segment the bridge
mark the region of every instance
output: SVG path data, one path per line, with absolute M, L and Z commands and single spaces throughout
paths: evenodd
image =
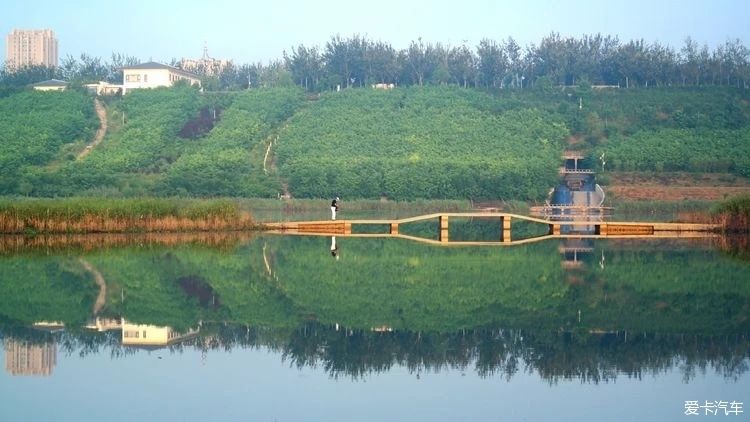
M 262 226 L 269 232 L 286 234 L 320 236 L 377 237 L 392 237 L 408 239 L 424 243 L 446 246 L 469 245 L 515 245 L 534 242 L 552 238 L 663 238 L 714 237 L 720 225 L 712 224 L 647 222 L 612 222 L 575 220 L 571 221 L 553 221 L 511 213 L 484 212 L 453 213 L 436 213 L 400 219 L 386 220 L 369 219 L 357 220 L 330 220 L 266 223 Z M 450 219 L 473 219 L 476 218 L 498 220 L 499 235 L 497 241 L 450 241 Z M 399 227 L 409 223 L 426 222 L 436 219 L 439 223 L 438 240 L 399 233 Z M 513 240 L 512 221 L 537 223 L 547 227 L 547 234 L 529 238 Z M 369 226 L 385 227 L 386 233 L 362 233 L 358 230 Z M 565 234 L 565 232 L 578 230 L 582 233 Z

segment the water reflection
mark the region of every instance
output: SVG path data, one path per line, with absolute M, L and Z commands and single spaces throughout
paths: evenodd
M 166 349 L 175 352 L 193 348 L 207 354 L 213 351 L 229 351 L 233 349 L 264 348 L 275 351 L 282 359 L 299 368 L 323 368 L 332 378 L 347 377 L 357 379 L 388 371 L 397 366 L 404 366 L 415 376 L 447 370 L 473 371 L 480 377 L 501 377 L 509 381 L 520 373 L 535 374 L 550 383 L 574 379 L 590 383 L 609 382 L 621 377 L 640 379 L 647 375 L 656 376 L 678 367 L 685 382 L 689 382 L 698 374 L 711 370 L 728 380 L 737 380 L 748 372 L 750 340 L 746 334 L 727 336 L 711 336 L 617 331 L 580 333 L 486 328 L 450 333 L 433 333 L 394 331 L 388 327 L 375 327 L 369 330 L 359 330 L 309 323 L 291 331 L 231 324 L 209 324 L 179 332 L 170 327 L 112 321 L 88 326 L 81 330 L 60 330 L 41 337 L 21 327 L 3 327 L 7 373 L 11 375 L 50 375 L 55 365 L 58 342 L 66 353 L 77 353 L 83 356 L 108 352 L 114 358 L 125 358 L 138 350 Z
M 5 368 L 8 374 L 15 376 L 21 375 L 26 376 L 51 376 L 57 359 L 57 348 L 55 342 L 36 344 L 25 341 L 20 341 L 13 338 L 6 338 L 4 341 L 5 363 Z
M 750 345 L 750 264 L 742 258 L 742 241 L 689 240 L 657 241 L 571 239 L 507 248 L 438 248 L 402 240 L 346 238 L 346 261 L 320 259 L 323 248 L 338 258 L 340 239 L 324 237 L 293 238 L 272 236 L 255 239 L 214 238 L 209 242 L 148 241 L 142 238 L 118 237 L 115 244 L 105 248 L 84 247 L 86 239 L 77 239 L 74 248 L 64 248 L 60 241 L 33 242 L 5 250 L 0 257 L 0 336 L 3 340 L 7 374 L 50 375 L 56 364 L 57 350 L 86 356 L 103 353 L 124 359 L 142 349 L 199 350 L 210 357 L 211 351 L 264 347 L 298 368 L 321 367 L 332 377 L 364 378 L 402 365 L 416 375 L 448 369 L 472 371 L 481 377 L 500 377 L 511 380 L 520 373 L 535 373 L 549 383 L 572 379 L 595 383 L 626 377 L 636 379 L 678 368 L 687 382 L 707 368 L 732 381 L 747 374 Z
M 331 240 L 331 242 L 330 249 L 332 257 L 334 257 L 337 261 L 339 258 L 339 247 L 336 241 L 336 237 L 332 235 Z

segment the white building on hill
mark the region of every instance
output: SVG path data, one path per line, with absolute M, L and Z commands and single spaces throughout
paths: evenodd
M 50 79 L 50 80 L 39 82 L 31 85 L 34 90 L 43 91 L 64 91 L 68 86 L 67 82 L 55 79 Z
M 177 81 L 186 80 L 189 84 L 201 86 L 200 77 L 196 74 L 170 66 L 154 62 L 148 62 L 132 66 L 123 67 L 123 78 L 122 93 L 126 94 L 133 89 L 152 88 L 173 86 Z

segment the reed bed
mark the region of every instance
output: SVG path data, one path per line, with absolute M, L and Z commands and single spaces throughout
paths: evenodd
M 218 249 L 231 249 L 252 239 L 253 233 L 245 231 L 225 231 L 219 232 L 163 233 L 109 233 L 87 234 L 48 234 L 35 236 L 13 235 L 0 236 L 0 255 L 39 251 L 47 252 L 57 250 L 75 250 L 85 252 L 103 250 L 101 249 L 135 246 L 141 247 L 162 246 L 176 246 L 185 244 L 198 245 Z
M 712 211 L 714 220 L 721 225 L 725 232 L 733 232 L 750 233 L 750 195 L 741 195 L 736 197 L 730 198 L 719 203 Z
M 70 233 L 167 232 L 205 231 L 246 230 L 259 228 L 249 212 L 240 210 L 236 202 L 228 200 L 141 199 L 30 199 L 16 200 L 4 199 L 0 200 L 0 233 L 11 234 Z

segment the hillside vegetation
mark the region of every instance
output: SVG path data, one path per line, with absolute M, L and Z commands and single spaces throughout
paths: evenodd
M 0 99 L 0 167 L 0 195 L 132 197 L 136 196 L 231 197 L 273 197 L 286 190 L 299 199 L 324 197 L 412 199 L 420 198 L 541 200 L 555 182 L 563 148 L 584 150 L 590 166 L 601 171 L 603 154 L 607 170 L 658 172 L 663 171 L 718 172 L 750 177 L 750 91 L 721 87 L 593 90 L 584 84 L 563 90 L 547 85 L 534 90 L 503 90 L 490 92 L 452 87 L 398 87 L 394 90 L 350 89 L 306 97 L 300 88 L 253 89 L 239 92 L 202 94 L 188 87 L 138 91 L 124 97 L 107 99 L 110 128 L 103 142 L 81 161 L 74 158 L 94 134 L 97 123 L 91 99 L 77 92 L 53 93 L 22 92 Z
M 520 107 L 492 114 L 477 107 L 476 103 L 492 103 L 493 98 L 484 94 L 454 88 L 410 89 L 391 91 L 350 90 L 346 92 L 326 95 L 316 104 L 299 113 L 282 133 L 277 150 L 278 164 L 282 176 L 288 179 L 295 196 L 322 197 L 338 194 L 351 198 L 385 196 L 396 199 L 425 198 L 510 198 L 541 199 L 555 180 L 563 140 L 568 131 L 561 119 L 551 118 L 533 108 Z
M 67 162 L 63 167 L 54 169 L 34 167 L 28 163 L 23 177 L 33 188 L 31 194 L 37 196 L 204 196 L 269 196 L 276 195 L 278 183 L 269 188 L 267 178 L 262 178 L 262 159 L 251 155 L 253 148 L 261 144 L 276 125 L 292 113 L 301 100 L 300 92 L 294 89 L 258 90 L 220 96 L 203 96 L 189 86 L 180 88 L 137 91 L 118 100 L 112 100 L 109 106 L 112 120 L 119 125 L 107 135 L 101 145 L 94 149 L 84 160 Z M 220 117 L 211 131 L 197 138 L 182 138 L 178 134 L 186 124 L 200 114 L 200 110 L 207 107 L 215 110 Z
M 18 178 L 19 171 L 30 166 L 39 166 L 46 165 L 57 159 L 72 159 L 75 143 L 80 148 L 94 133 L 98 121 L 95 116 L 93 102 L 88 96 L 72 91 L 57 93 L 26 91 L 7 98 L 0 98 L 0 192 L 25 194 L 32 192 L 32 187 L 28 182 Z

